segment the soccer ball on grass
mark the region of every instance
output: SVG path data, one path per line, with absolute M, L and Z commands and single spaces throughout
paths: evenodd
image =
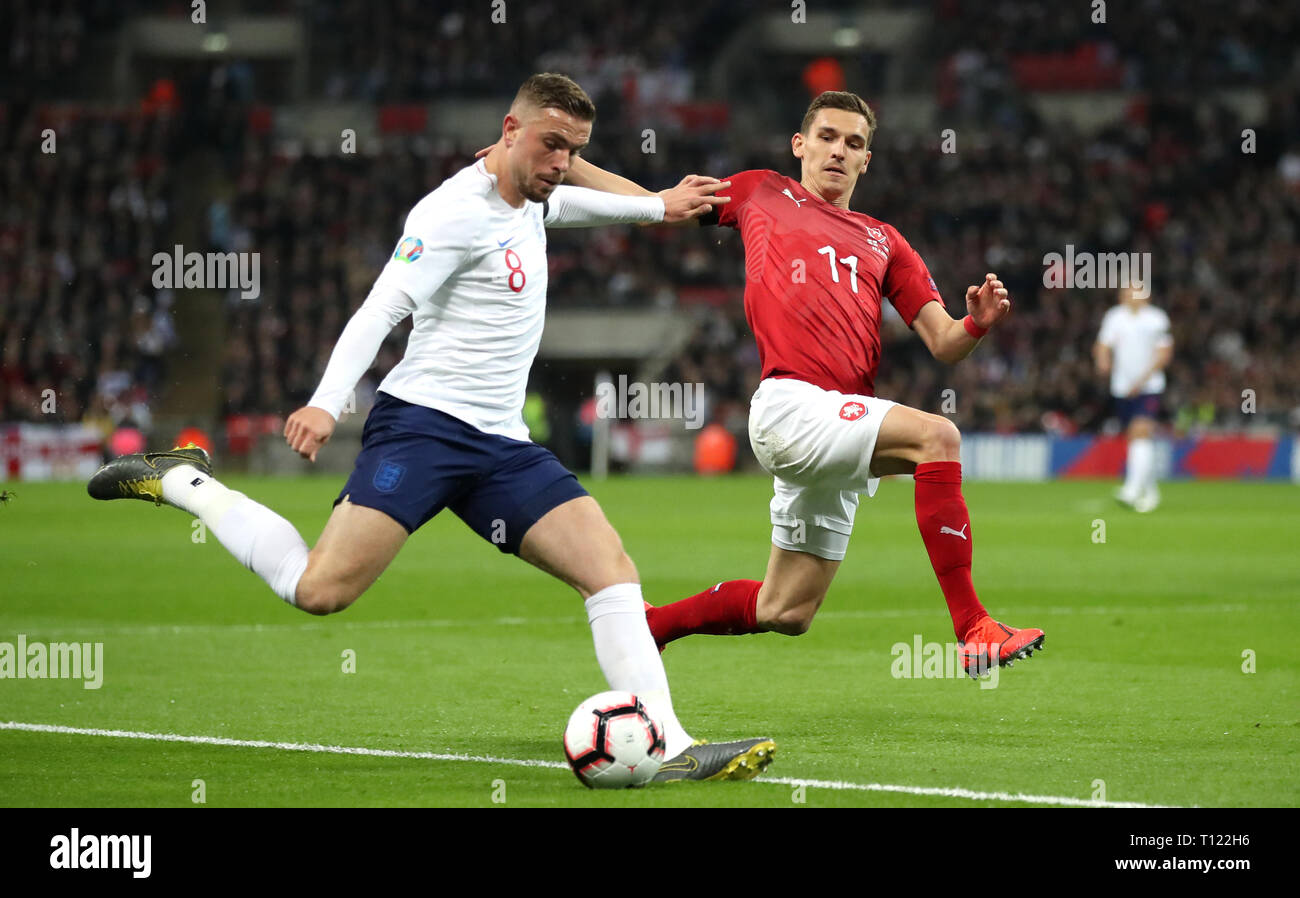
M 618 691 L 607 691 L 588 698 L 572 714 L 566 727 L 563 740 L 566 758 L 580 781 L 589 788 L 620 788 L 642 786 L 652 779 L 664 760 L 665 744 L 662 725 L 633 693 Z

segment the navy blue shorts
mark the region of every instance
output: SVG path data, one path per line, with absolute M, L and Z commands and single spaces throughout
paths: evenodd
M 463 520 L 470 528 L 504 552 L 517 554 L 526 531 L 550 510 L 570 500 L 589 494 L 549 450 L 536 444 L 486 433 L 451 415 L 379 392 L 363 428 L 362 448 L 351 475 L 334 505 L 346 498 L 353 504 L 373 508 L 391 516 L 411 534 L 446 507 Z
M 1144 417 L 1156 419 L 1161 415 L 1161 393 L 1142 394 L 1132 398 L 1120 397 L 1114 397 L 1115 412 L 1119 419 L 1122 427 L 1126 428 L 1135 417 Z

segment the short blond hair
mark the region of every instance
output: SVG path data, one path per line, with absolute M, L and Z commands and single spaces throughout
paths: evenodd
M 555 108 L 570 114 L 581 120 L 589 122 L 594 121 L 596 113 L 595 104 L 581 86 L 567 76 L 559 73 L 539 73 L 531 76 L 520 86 L 510 110 L 515 111 L 524 104 L 537 108 Z

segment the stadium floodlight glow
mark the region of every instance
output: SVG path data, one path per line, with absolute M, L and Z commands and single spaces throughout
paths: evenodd
M 832 40 L 835 46 L 845 48 L 852 48 L 861 45 L 861 34 L 856 27 L 845 26 L 834 29 Z

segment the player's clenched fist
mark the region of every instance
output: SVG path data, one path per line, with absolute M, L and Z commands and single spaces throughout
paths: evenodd
M 993 273 L 988 273 L 983 284 L 976 286 L 968 286 L 966 293 L 966 298 L 968 313 L 976 326 L 987 330 L 1009 313 L 1011 304 L 1008 292 L 1003 282 Z
M 334 418 L 328 411 L 308 405 L 294 412 L 286 422 L 284 435 L 289 446 L 301 456 L 315 462 L 318 449 L 328 441 L 336 425 Z
M 717 191 L 731 186 L 731 181 L 720 181 L 714 178 L 697 175 L 687 175 L 676 187 L 658 192 L 663 201 L 665 208 L 663 222 L 666 224 L 687 221 L 705 214 L 713 208 L 730 202 L 730 197 L 719 197 L 712 195 Z

